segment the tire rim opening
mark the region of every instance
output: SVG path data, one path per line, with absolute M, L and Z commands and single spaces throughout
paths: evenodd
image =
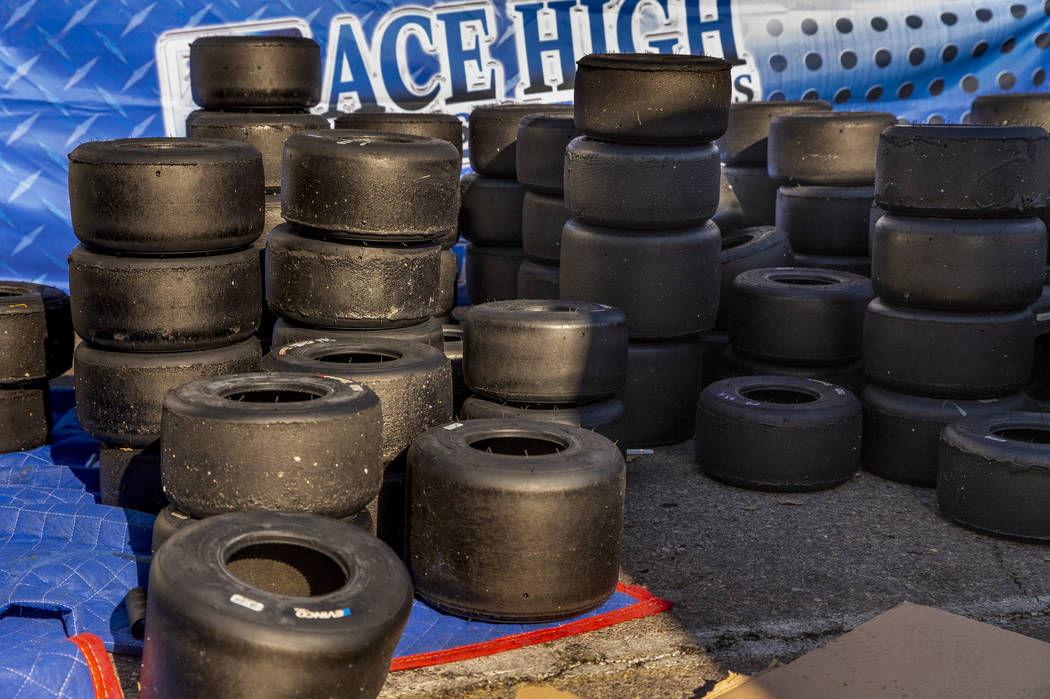
M 1032 444 L 1039 444 L 1050 445 L 1050 429 L 1046 429 L 1038 427 L 1018 427 L 993 430 L 992 434 L 1003 439 Z
M 470 443 L 471 447 L 480 451 L 496 454 L 514 456 L 523 456 L 527 457 L 556 454 L 565 449 L 564 445 L 551 439 L 532 436 L 499 436 L 480 439 Z
M 350 352 L 335 352 L 318 356 L 316 359 L 323 362 L 347 364 L 365 364 L 389 362 L 399 359 L 400 357 L 391 353 L 384 353 L 375 351 L 371 352 L 362 352 L 352 351 Z
M 775 404 L 803 404 L 818 401 L 818 396 L 802 390 L 779 387 L 777 388 L 758 388 L 742 391 L 741 395 L 751 400 Z
M 814 276 L 788 276 L 771 276 L 769 280 L 779 283 L 793 285 L 807 285 L 811 286 L 828 285 L 833 285 L 839 282 L 833 279 Z
M 309 392 L 303 390 L 287 389 L 261 388 L 237 391 L 223 396 L 226 400 L 251 403 L 290 403 L 314 400 L 323 397 L 321 394 Z
M 226 567 L 232 575 L 242 582 L 254 588 L 278 595 L 294 597 L 315 597 L 331 593 L 343 587 L 348 581 L 347 573 L 336 560 L 324 552 L 299 544 L 270 542 L 249 545 L 234 551 L 225 562 Z

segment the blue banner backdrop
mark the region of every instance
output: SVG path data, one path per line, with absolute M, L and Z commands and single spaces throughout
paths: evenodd
M 6 0 L 0 14 L 0 276 L 66 286 L 66 255 L 76 242 L 71 229 L 66 190 L 67 153 L 84 140 L 184 134 L 184 118 L 193 107 L 189 92 L 188 45 L 197 36 L 226 33 L 276 33 L 314 36 L 324 54 L 324 92 L 319 114 L 351 110 L 368 103 L 394 110 L 444 111 L 464 116 L 477 104 L 502 100 L 562 102 L 571 100 L 575 59 L 589 52 L 686 52 L 722 56 L 734 63 L 734 99 L 827 99 L 841 109 L 878 109 L 921 122 L 964 121 L 972 98 L 980 94 L 1046 90 L 1050 56 L 1050 0 L 1006 2 L 863 0 L 816 3 L 806 0 L 470 0 L 460 2 L 321 0 L 104 0 Z

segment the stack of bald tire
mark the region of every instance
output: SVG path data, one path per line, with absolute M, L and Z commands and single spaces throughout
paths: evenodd
M 161 404 L 167 391 L 198 378 L 258 369 L 262 350 L 254 335 L 260 323 L 262 290 L 259 254 L 253 247 L 263 227 L 263 167 L 259 152 L 250 145 L 233 141 L 180 138 L 150 138 L 92 142 L 80 145 L 69 155 L 69 200 L 74 232 L 81 242 L 68 257 L 73 328 L 83 340 L 75 352 L 76 411 L 82 428 L 102 442 L 100 457 L 102 502 L 152 512 L 168 504 L 161 490 L 157 441 L 161 433 Z
M 0 281 L 0 453 L 30 449 L 46 444 L 50 433 L 51 413 L 48 380 L 64 373 L 72 364 L 73 336 L 68 295 L 54 287 L 18 281 Z
M 464 176 L 461 185 L 460 234 L 468 241 L 465 264 L 466 290 L 471 303 L 478 304 L 489 301 L 515 299 L 518 295 L 518 272 L 526 256 L 522 246 L 523 205 L 526 189 L 517 179 L 517 146 L 519 124 L 523 118 L 536 114 L 572 114 L 572 107 L 540 104 L 501 104 L 474 108 L 470 115 L 468 124 L 469 158 L 473 172 Z
M 736 102 L 730 105 L 728 127 L 724 135 L 716 141 L 723 165 L 723 175 L 740 207 L 740 227 L 772 226 L 775 222 L 776 197 L 778 185 L 770 176 L 767 170 L 768 139 L 771 120 L 777 116 L 805 112 L 829 112 L 832 108 L 830 104 L 821 100 L 801 101 L 780 101 Z M 724 233 L 726 229 L 718 222 Z
M 438 113 L 410 113 L 367 111 L 359 111 L 340 115 L 335 121 L 335 128 L 404 134 L 438 139 L 451 143 L 457 150 L 462 160 L 463 126 L 459 119 L 453 115 Z M 435 308 L 435 316 L 445 319 L 456 305 L 459 265 L 456 255 L 452 249 L 458 241 L 458 229 L 453 229 L 440 239 L 442 249 L 438 290 Z
M 567 424 L 595 431 L 622 446 L 624 435 L 624 407 L 618 396 L 626 381 L 628 361 L 628 318 L 619 310 L 599 303 L 529 299 L 492 302 L 471 307 L 463 328 L 463 379 L 472 392 L 460 411 L 460 419 L 515 418 Z
M 874 227 L 872 280 L 877 298 L 868 306 L 863 335 L 864 366 L 871 382 L 865 391 L 864 467 L 882 477 L 923 486 L 938 484 L 938 434 L 951 421 L 1023 409 L 1028 399 L 1020 392 L 1032 370 L 1035 325 L 1029 306 L 1039 298 L 1044 281 L 1047 239 L 1045 226 L 1037 216 L 1046 208 L 1050 194 L 1050 137 L 1042 128 L 1014 126 L 894 126 L 884 131 L 879 142 L 875 202 L 885 213 Z M 967 489 L 966 480 L 952 478 L 950 488 Z
M 290 135 L 306 130 L 329 129 L 328 119 L 307 111 L 318 103 L 321 95 L 322 70 L 319 45 L 311 38 L 280 36 L 212 36 L 196 39 L 190 46 L 190 86 L 193 99 L 202 108 L 191 113 L 186 120 L 186 134 L 191 137 L 238 141 L 250 144 L 262 154 L 265 215 L 262 233 L 254 245 L 262 258 L 268 233 L 282 222 L 280 193 L 283 144 Z M 264 347 L 269 347 L 275 317 L 263 304 L 263 316 L 258 335 Z
M 692 436 L 700 376 L 700 334 L 713 326 L 718 308 L 720 233 L 712 221 L 720 195 L 720 166 L 717 148 L 711 142 L 725 132 L 730 92 L 729 64 L 717 58 L 684 55 L 592 54 L 579 60 L 575 88 L 575 124 L 584 135 L 572 141 L 566 151 L 564 186 L 566 208 L 571 217 L 564 227 L 561 244 L 560 297 L 602 303 L 621 309 L 626 314 L 630 339 L 627 382 L 620 396 L 627 412 L 626 447 L 640 447 L 680 442 Z
M 517 297 L 523 299 L 559 299 L 560 253 L 561 233 L 568 216 L 564 203 L 563 184 L 565 151 L 569 143 L 579 135 L 572 114 L 536 114 L 522 118 L 518 128 L 516 164 L 518 180 L 527 190 L 522 203 L 521 237 L 525 259 L 518 270 Z
M 1021 93 L 981 96 L 974 100 L 971 109 L 971 122 L 975 124 L 998 125 L 1015 125 L 1038 126 L 1050 132 L 1050 93 Z M 1050 284 L 1050 258 L 1048 258 L 1047 276 L 1040 301 L 1033 305 L 1033 311 L 1036 317 L 1036 355 L 1032 381 L 1026 389 L 1030 396 L 1044 402 L 1050 399 Z M 1050 207 L 1039 216 L 1050 231 Z
M 404 340 L 442 346 L 441 323 L 436 317 L 441 272 L 442 240 L 454 235 L 458 211 L 459 151 L 447 141 L 407 134 L 336 129 L 295 134 L 286 141 L 282 181 L 283 215 L 287 222 L 271 231 L 266 250 L 267 304 L 279 317 L 273 335 L 274 347 L 318 337 L 371 341 L 381 339 Z
M 870 275 L 869 224 L 872 209 L 875 157 L 879 134 L 897 120 L 892 114 L 878 112 L 818 112 L 791 113 L 774 117 L 770 123 L 768 143 L 768 175 L 780 185 L 776 197 L 776 226 L 787 233 L 794 251 L 796 266 L 821 268 Z

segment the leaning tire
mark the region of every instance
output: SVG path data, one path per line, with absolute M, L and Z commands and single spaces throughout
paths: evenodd
M 322 116 L 314 114 L 286 113 L 254 113 L 199 110 L 192 113 L 187 119 L 187 135 L 191 137 L 245 142 L 256 148 L 262 156 L 264 183 L 268 193 L 280 193 L 283 152 L 286 140 L 292 135 L 301 131 L 330 129 L 328 121 Z
M 619 572 L 625 475 L 623 458 L 612 442 L 592 432 L 559 424 L 520 420 L 473 420 L 430 430 L 415 440 L 409 454 L 409 505 L 407 558 L 418 595 L 434 607 L 460 616 L 495 621 L 539 622 L 570 618 L 600 606 L 615 590 Z
M 139 254 L 198 253 L 234 249 L 250 245 L 261 235 L 264 218 L 264 185 L 262 159 L 258 151 L 246 143 L 200 139 L 145 138 L 81 143 L 71 154 L 68 179 L 70 207 L 74 233 L 81 241 L 96 248 Z
M 517 167 L 516 160 L 518 129 L 521 119 L 534 114 L 572 114 L 574 108 L 569 105 L 522 104 L 499 104 L 476 107 L 470 112 L 468 123 L 469 159 L 474 172 L 487 177 L 515 180 Z
M 525 259 L 524 250 L 518 247 L 485 246 L 467 243 L 464 269 L 467 295 L 472 304 L 514 299 L 517 295 L 517 275 L 521 264 Z
M 448 234 L 457 227 L 460 157 L 455 148 L 445 141 L 414 136 L 349 130 L 302 132 L 292 136 L 285 143 L 282 192 L 283 217 L 290 223 L 326 230 L 329 236 L 340 236 L 356 240 L 389 241 L 415 241 L 437 239 Z
M 278 347 L 306 340 L 314 340 L 324 338 L 360 342 L 368 342 L 374 340 L 392 340 L 402 342 L 420 342 L 440 349 L 443 345 L 441 321 L 435 318 L 430 318 L 420 323 L 405 327 L 360 330 L 330 329 L 297 325 L 284 319 L 278 319 L 274 325 L 272 345 Z
M 730 341 L 736 351 L 764 361 L 787 364 L 833 364 L 860 359 L 865 311 L 874 294 L 869 278 L 843 272 L 810 270 L 792 267 L 748 270 L 736 276 L 732 283 L 729 329 Z
M 592 226 L 570 219 L 563 230 L 560 287 L 561 298 L 608 304 L 626 312 L 631 339 L 658 339 L 695 335 L 712 327 L 717 317 L 720 267 L 719 259 L 721 239 L 717 227 L 709 222 L 700 227 L 639 233 L 635 231 Z
M 599 226 L 641 229 L 665 229 L 701 225 L 717 212 L 721 173 L 717 148 L 710 144 L 695 146 L 645 145 L 623 145 L 581 136 L 570 143 L 566 152 L 564 178 L 566 210 L 581 222 Z
M 275 346 L 263 361 L 264 369 L 272 371 L 323 374 L 364 384 L 379 397 L 382 417 L 382 460 L 385 467 L 399 459 L 415 437 L 435 425 L 452 421 L 452 384 L 450 364 L 443 352 L 428 345 L 390 341 L 354 342 L 323 340 L 301 342 L 281 347 Z
M 783 184 L 838 186 L 870 185 L 875 179 L 875 164 L 880 132 L 898 122 L 891 113 L 848 111 L 844 112 L 806 112 L 776 116 L 770 123 L 768 147 L 768 173 L 772 179 Z
M 193 101 L 208 110 L 267 108 L 272 109 L 308 108 L 317 104 L 321 98 L 322 70 L 320 48 L 312 38 L 285 36 L 213 36 L 196 39 L 190 46 L 190 81 Z
M 1042 413 L 1008 412 L 962 419 L 947 426 L 941 434 L 937 486 L 938 505 L 942 514 L 962 525 L 996 536 L 1039 541 L 1050 541 L 1050 516 L 1045 504 L 1050 495 L 1050 416 Z
M 1045 167 L 1050 157 L 1050 136 L 1040 127 L 992 126 L 895 125 L 880 136 L 875 201 L 887 212 L 936 217 L 967 218 L 1002 218 L 1039 215 L 1050 203 L 1050 169 Z
M 173 536 L 158 550 L 150 568 L 146 631 L 141 682 L 143 697 L 247 695 L 377 696 L 385 680 L 394 650 L 412 606 L 412 584 L 401 562 L 380 540 L 352 526 L 324 517 L 300 513 L 242 512 L 210 517 Z M 210 658 L 208 663 L 196 662 L 202 656 Z
M 920 308 L 966 311 L 996 311 L 1023 308 L 1035 302 L 1042 291 L 1045 278 L 1046 236 L 1045 225 L 1037 218 L 979 220 L 923 218 L 885 215 L 876 223 L 873 244 L 872 282 L 878 295 L 887 303 Z
M 851 187 L 831 187 L 798 186 L 779 188 L 776 201 L 776 224 L 788 235 L 793 249 L 802 253 L 833 256 L 869 256 L 869 221 L 873 199 L 873 188 L 869 186 Z
M 80 244 L 69 255 L 69 274 L 74 328 L 79 336 L 97 347 L 127 351 L 155 351 L 159 352 L 205 349 L 243 341 L 256 332 L 260 324 L 262 291 L 259 252 L 252 248 L 218 255 L 168 258 L 134 258 L 96 253 Z
M 575 77 L 575 123 L 583 134 L 606 141 L 635 144 L 693 144 L 710 142 L 722 136 L 727 127 L 731 87 L 730 65 L 721 59 L 703 56 L 638 54 L 595 54 L 585 56 L 578 61 Z
M 456 147 L 462 158 L 464 127 L 462 123 L 455 115 L 438 113 L 368 112 L 355 112 L 339 115 L 334 122 L 335 129 L 344 129 L 396 133 L 436 139 L 446 141 Z
M 778 491 L 810 491 L 830 488 L 849 480 L 858 469 L 860 461 L 862 420 L 860 403 L 852 393 L 838 386 L 808 379 L 754 376 L 721 380 L 710 385 L 700 395 L 696 429 L 696 459 L 704 473 L 718 480 L 743 488 Z
M 253 337 L 235 345 L 191 352 L 153 353 L 117 352 L 95 348 L 83 342 L 76 348 L 74 378 L 77 416 L 80 424 L 89 434 L 103 442 L 123 446 L 146 447 L 160 436 L 161 408 L 164 397 L 169 390 L 200 378 L 258 370 L 261 352 L 258 340 Z
M 604 305 L 575 301 L 546 301 L 530 299 L 489 303 L 473 307 L 468 314 L 465 328 L 463 369 L 465 381 L 474 393 L 494 399 L 525 403 L 565 403 L 590 401 L 613 397 L 623 388 L 627 369 L 627 318 L 621 310 Z
M 165 494 L 180 511 L 201 518 L 232 511 L 261 510 L 308 512 L 335 517 L 347 516 L 359 510 L 378 494 L 382 478 L 380 451 L 382 421 L 378 397 L 364 386 L 316 373 L 312 375 L 253 373 L 202 379 L 173 389 L 164 399 L 161 435 L 161 473 Z
M 732 301 L 732 284 L 737 275 L 747 270 L 763 268 L 792 266 L 793 258 L 793 251 L 785 233 L 774 226 L 762 226 L 742 229 L 722 235 L 720 259 L 721 266 L 720 281 L 719 308 L 716 327 L 727 328 L 729 312 Z
M 1028 400 L 1021 392 L 995 399 L 954 399 L 934 398 L 901 393 L 870 383 L 860 395 L 864 406 L 864 440 L 862 463 L 864 469 L 886 479 L 918 486 L 931 487 L 936 486 L 939 435 L 945 426 L 964 417 L 985 416 L 1011 411 L 1024 410 L 1029 407 Z
M 937 396 L 983 398 L 1007 395 L 1022 388 L 1028 380 L 1034 359 L 1034 318 L 1028 309 L 999 313 L 971 313 L 907 309 L 889 306 L 877 299 L 869 304 L 864 323 L 863 343 L 865 371 L 874 382 L 903 392 Z
M 269 236 L 266 253 L 267 303 L 271 310 L 285 318 L 301 324 L 340 328 L 371 328 L 398 327 L 419 323 L 434 314 L 436 292 L 440 277 L 440 245 L 435 242 L 380 244 L 345 244 L 296 234 L 285 225 L 274 229 Z
M 553 404 L 531 404 L 511 403 L 486 399 L 472 394 L 464 401 L 459 415 L 462 420 L 489 419 L 502 419 L 527 420 L 565 424 L 596 432 L 623 448 L 625 412 L 622 402 L 616 397 L 594 402 L 561 405 Z
M 53 287 L 25 282 L 0 281 L 0 371 L 0 385 L 56 377 L 68 370 L 72 364 L 74 338 L 70 310 L 70 298 L 62 291 Z
M 49 389 L 46 383 L 40 382 L 13 386 L 0 386 L 0 424 L 3 428 L 0 432 L 0 453 L 23 451 L 45 445 L 48 441 L 51 425 L 51 409 Z

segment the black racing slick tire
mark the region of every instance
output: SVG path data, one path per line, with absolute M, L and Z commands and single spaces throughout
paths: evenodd
M 194 102 L 208 110 L 265 109 L 304 109 L 316 105 L 321 98 L 322 70 L 320 46 L 311 38 L 290 36 L 241 36 L 228 35 L 201 37 L 190 43 L 190 84 Z
M 76 349 L 74 361 L 74 380 L 77 416 L 80 424 L 89 434 L 107 444 L 146 448 L 160 436 L 162 401 L 169 390 L 200 378 L 258 370 L 261 352 L 258 340 L 252 337 L 234 345 L 205 350 L 165 353 L 138 353 L 104 350 L 82 343 Z
M 1021 308 L 1034 304 L 1042 292 L 1045 279 L 1046 232 L 1044 224 L 1037 218 L 1003 219 L 947 219 L 892 215 L 883 215 L 875 226 L 872 256 L 872 281 L 877 295 L 889 304 L 921 308 L 966 311 L 995 311 Z
M 191 137 L 237 141 L 246 143 L 257 149 L 262 157 L 264 184 L 268 193 L 280 193 L 283 152 L 286 140 L 292 135 L 302 131 L 331 129 L 327 119 L 320 115 L 297 113 L 257 113 L 196 110 L 186 119 L 187 135 Z
M 517 297 L 517 281 L 520 265 L 526 259 L 522 247 L 486 246 L 467 243 L 464 269 L 467 295 L 471 303 L 478 304 L 492 301 L 509 300 Z
M 535 114 L 524 117 L 519 123 L 517 141 L 516 166 L 516 179 L 531 191 L 559 195 L 563 190 L 564 163 L 566 147 L 572 140 L 581 135 L 571 114 Z
M 873 381 L 902 392 L 945 397 L 988 398 L 1010 394 L 1022 388 L 1029 379 L 1034 360 L 1035 320 L 1029 309 L 995 313 L 974 313 L 909 309 L 890 306 L 877 299 L 869 304 L 864 323 L 863 345 L 865 371 Z
M 875 202 L 887 212 L 920 216 L 960 218 L 1001 218 L 1039 216 L 1050 204 L 1050 170 L 1045 165 L 1050 158 L 1050 135 L 1038 126 L 898 125 L 886 130 L 880 138 L 875 194 Z
M 320 339 L 283 346 L 275 346 L 263 361 L 263 368 L 271 371 L 322 374 L 362 384 L 372 390 L 379 398 L 382 417 L 382 458 L 384 467 L 398 460 L 416 436 L 435 425 L 447 423 L 452 419 L 452 381 L 450 363 L 444 352 L 428 345 L 404 342 L 375 340 L 370 342 Z
M 1050 540 L 1050 514 L 1044 504 L 1050 495 L 1050 416 L 1043 413 L 1007 412 L 963 419 L 947 426 L 941 434 L 938 465 L 937 498 L 940 512 L 951 520 L 970 528 L 995 536 L 1045 542 Z
M 626 312 L 631 339 L 657 339 L 695 335 L 713 327 L 717 316 L 720 281 L 720 233 L 711 221 L 699 227 L 658 231 L 639 231 L 597 227 L 570 219 L 563 230 L 560 287 L 561 298 L 608 304 Z
M 581 136 L 570 143 L 565 154 L 565 209 L 580 222 L 617 228 L 658 229 L 678 228 L 703 224 L 716 213 L 719 199 L 721 171 L 717 148 L 710 144 L 695 146 L 643 145 L 625 145 L 605 142 Z
M 464 239 L 477 245 L 521 247 L 522 242 L 522 219 L 523 201 L 526 194 L 525 188 L 515 180 L 486 177 L 469 173 L 462 178 L 460 186 L 461 202 L 459 217 L 459 230 Z
M 792 266 L 793 258 L 793 251 L 785 233 L 774 226 L 761 226 L 740 229 L 722 235 L 720 259 L 721 265 L 719 303 L 719 308 L 716 327 L 727 328 L 731 299 L 732 282 L 738 274 L 751 269 Z
M 469 311 L 464 329 L 464 348 L 463 369 L 465 381 L 474 393 L 494 399 L 524 403 L 564 403 L 600 400 L 613 397 L 623 388 L 627 370 L 627 316 L 618 309 L 602 304 L 573 301 L 547 301 L 530 299 L 488 303 L 475 306 Z
M 46 382 L 41 381 L 9 386 L 0 386 L 0 453 L 23 451 L 45 445 L 48 441 L 52 424 L 50 393 Z
M 262 285 L 259 253 L 253 248 L 206 256 L 150 258 L 136 258 L 97 253 L 79 244 L 68 257 L 73 325 L 80 337 L 98 347 L 126 351 L 172 351 L 204 349 L 240 342 L 255 333 L 259 326 L 262 309 Z
M 796 186 L 779 188 L 776 201 L 776 225 L 787 234 L 795 251 L 803 253 L 834 256 L 869 256 L 869 222 L 874 194 L 871 186 L 847 187 Z
M 937 479 L 937 470 L 939 437 L 944 427 L 955 421 L 968 417 L 989 415 L 1030 408 L 1028 397 L 1019 392 L 998 398 L 980 399 L 936 398 L 902 393 L 870 383 L 860 395 L 864 408 L 864 444 L 862 454 L 862 465 L 865 470 L 890 480 L 925 487 L 934 487 Z
M 267 510 L 308 512 L 341 518 L 361 509 L 378 494 L 383 479 L 380 452 L 382 422 L 379 399 L 368 387 L 318 372 L 313 375 L 250 373 L 202 379 L 171 390 L 164 399 L 161 429 L 161 474 L 165 494 L 180 511 L 201 518 L 232 511 Z
M 479 106 L 471 111 L 468 122 L 469 160 L 473 170 L 483 176 L 515 180 L 517 173 L 517 141 L 519 124 L 522 119 L 533 114 L 570 115 L 574 112 L 572 105 L 522 104 L 507 103 Z
M 719 58 L 695 55 L 593 53 L 578 60 L 574 88 L 575 122 L 581 132 L 595 138 L 616 143 L 673 145 L 707 143 L 721 137 L 727 129 L 731 86 L 730 64 Z
M 860 403 L 852 393 L 841 387 L 810 379 L 754 376 L 727 379 L 710 384 L 701 394 L 697 415 L 695 457 L 703 472 L 716 479 L 743 488 L 777 491 L 810 491 L 830 488 L 849 480 L 858 470 L 860 463 L 862 419 Z
M 261 153 L 246 143 L 193 138 L 138 138 L 109 141 L 92 141 L 81 144 L 69 156 L 68 188 L 73 231 L 82 242 L 97 248 L 124 253 L 145 254 L 199 253 L 247 247 L 261 235 L 264 222 L 264 180 Z
M 838 112 L 804 112 L 775 116 L 770 123 L 768 142 L 768 173 L 772 179 L 783 184 L 838 186 L 871 185 L 875 179 L 876 156 L 880 132 L 898 122 L 893 114 L 881 112 L 842 111 Z
M 437 242 L 349 244 L 305 236 L 292 231 L 287 224 L 276 228 L 269 235 L 266 253 L 266 293 L 268 308 L 283 317 L 301 324 L 340 328 L 372 328 L 397 327 L 419 323 L 434 314 L 440 274 L 441 247 Z
M 601 605 L 614 592 L 619 575 L 625 472 L 622 454 L 608 439 L 590 431 L 551 422 L 494 419 L 468 421 L 431 429 L 415 440 L 409 454 L 409 502 L 407 559 L 418 596 L 438 609 L 468 618 L 495 621 L 539 622 L 570 618 Z
M 146 630 L 141 681 L 142 698 L 226 696 L 337 696 L 376 697 L 385 681 L 395 647 L 406 624 L 412 605 L 412 584 L 401 561 L 383 542 L 349 524 L 312 514 L 257 512 L 231 513 L 208 518 L 176 534 L 159 548 L 150 566 Z
M 339 115 L 334 122 L 334 128 L 339 129 L 374 131 L 404 134 L 437 139 L 449 142 L 456 147 L 462 158 L 464 135 L 464 124 L 454 115 L 440 113 L 384 112 L 361 111 Z
M 550 265 L 559 265 L 560 257 L 562 231 L 569 215 L 562 197 L 531 192 L 527 192 L 522 202 L 522 213 L 521 232 L 522 246 L 527 257 L 534 262 Z
M 18 281 L 0 281 L 0 385 L 57 377 L 71 367 L 74 339 L 69 296 L 58 288 Z
M 155 443 L 146 448 L 138 448 L 101 444 L 98 455 L 101 504 L 156 514 L 169 503 L 164 493 L 161 480 L 160 451 Z
M 724 135 L 716 141 L 723 163 L 734 166 L 747 165 L 765 166 L 767 162 L 768 140 L 770 123 L 774 117 L 797 112 L 829 112 L 832 108 L 830 103 L 820 100 L 782 101 L 763 101 L 735 102 L 729 105 L 728 126 Z
M 552 300 L 560 298 L 560 267 L 537 263 L 525 258 L 519 269 L 517 279 L 517 298 L 524 299 Z
M 627 448 L 642 448 L 679 443 L 692 437 L 695 425 L 695 411 L 700 390 L 702 354 L 700 340 L 695 336 L 671 340 L 644 342 L 630 342 L 628 349 L 628 369 L 625 387 L 619 396 L 625 407 L 626 422 L 624 443 Z
M 390 241 L 415 241 L 442 238 L 456 228 L 459 204 L 458 193 L 461 162 L 457 149 L 445 141 L 408 135 L 349 130 L 303 131 L 285 142 L 282 182 L 282 216 L 291 223 L 324 230 L 330 235 L 359 240 Z

